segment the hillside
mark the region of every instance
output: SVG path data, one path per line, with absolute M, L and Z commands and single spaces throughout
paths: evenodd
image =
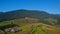
M 10 32 L 7 33 L 10 34 L 60 34 L 60 14 L 50 14 L 44 11 L 32 10 L 26 10 L 22 9 L 20 10 L 15 10 L 7 12 L 0 12 L 0 27 L 3 26 L 5 26 L 6 28 L 6 26 L 4 25 L 15 24 L 20 26 L 20 30 L 21 28 L 22 30 L 16 33 Z M 7 26 L 7 28 L 8 27 L 10 26 Z M 1 34 L 1 31 L 0 33 Z M 4 27 L 3 27 L 3 28 L 4 28 Z
M 1 18 L 0 16 L 1 21 L 9 20 L 19 18 L 23 18 L 27 17 L 38 18 L 38 19 L 42 18 L 46 18 L 47 16 L 48 15 L 49 15 L 47 12 L 34 10 L 14 10 L 14 11 L 2 13 L 0 14 Z
M 29 19 L 24 18 L 26 19 L 22 18 L 21 19 L 17 19 L 8 21 L 2 22 L 1 21 L 0 26 L 2 26 L 13 23 L 19 25 L 22 30 L 22 31 L 15 33 L 8 32 L 10 33 L 7 34 L 60 34 L 60 28 L 55 26 L 48 25 L 43 23 L 39 23 L 37 20 L 36 18 L 36 20 L 32 18 L 27 18 Z M 34 21 L 33 22 L 33 20 L 34 20 Z
M 49 20 L 46 21 L 45 19 L 49 19 L 50 18 L 54 20 L 55 18 L 55 22 L 57 19 L 57 23 L 54 25 L 60 25 L 60 21 L 59 14 L 50 14 L 44 11 L 32 10 L 28 10 L 23 9 L 19 10 L 15 10 L 7 12 L 0 12 L 0 22 L 12 20 L 21 18 L 25 18 L 26 17 L 38 19 L 40 22 L 44 22 L 44 23 L 52 25 L 47 21 Z M 58 17 L 57 18 L 57 16 L 58 16 Z

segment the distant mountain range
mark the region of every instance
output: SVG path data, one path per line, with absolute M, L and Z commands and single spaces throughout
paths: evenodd
M 32 10 L 26 10 L 22 9 L 20 10 L 15 10 L 7 12 L 0 12 L 0 22 L 11 20 L 22 18 L 28 17 L 31 18 L 35 18 L 41 20 L 47 19 L 50 18 L 58 20 L 58 23 L 56 23 L 60 25 L 60 14 L 50 14 L 44 11 Z

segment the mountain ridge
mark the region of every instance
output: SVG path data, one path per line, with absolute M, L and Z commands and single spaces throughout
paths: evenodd
M 59 14 L 57 15 L 58 14 L 54 15 L 56 14 L 50 14 L 44 11 L 32 10 L 28 10 L 22 9 L 20 10 L 15 10 L 7 12 L 4 12 L 0 13 L 1 18 L 0 16 L 0 22 L 11 20 L 22 18 L 28 17 L 33 18 L 39 19 L 43 21 L 44 19 L 46 19 L 50 18 L 58 20 L 58 24 L 60 25 L 59 21 L 60 23 L 60 18 L 56 16 L 59 16 Z M 45 22 L 46 21 L 44 21 L 44 22 Z

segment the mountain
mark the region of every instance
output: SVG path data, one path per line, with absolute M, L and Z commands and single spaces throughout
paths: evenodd
M 45 22 L 43 23 L 52 24 L 47 22 L 49 21 L 45 19 L 47 19 L 51 20 L 48 18 L 52 18 L 51 19 L 56 21 L 57 19 L 58 21 L 58 23 L 55 23 L 60 25 L 59 21 L 60 23 L 59 19 L 60 21 L 59 15 L 60 17 L 60 15 L 56 14 L 50 14 L 44 11 L 32 10 L 28 10 L 23 9 L 19 10 L 15 10 L 7 12 L 0 12 L 0 22 L 4 21 L 15 20 L 13 19 L 25 18 L 26 17 L 39 19 L 40 22 Z M 51 22 L 53 22 L 52 20 Z M 58 17 L 57 18 L 57 16 L 58 16 Z
M 10 26 L 6 26 L 4 25 L 15 24 L 21 26 L 18 28 L 22 29 L 22 30 L 16 33 L 10 32 L 6 33 L 9 34 L 60 34 L 60 14 L 50 14 L 44 11 L 32 10 L 26 10 L 23 9 L 19 10 L 15 10 L 7 12 L 0 12 L 0 26 L 2 26 L 0 27 L 5 26 L 6 28 Z M 0 34 L 2 33 L 3 34 L 5 32 L 0 32 Z M 4 28 L 5 27 L 3 27 L 3 28 Z
M 34 10 L 14 10 L 14 11 L 3 13 L 0 14 L 1 17 L 0 18 L 1 20 L 0 21 L 10 20 L 10 19 L 23 18 L 27 17 L 36 18 L 44 18 L 48 16 L 46 15 L 49 15 L 47 12 Z

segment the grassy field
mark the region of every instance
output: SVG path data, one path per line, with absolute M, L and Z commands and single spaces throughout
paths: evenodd
M 32 25 L 28 24 L 30 25 L 21 26 L 22 30 L 22 31 L 15 33 L 7 33 L 10 34 L 50 34 L 44 30 L 40 25 Z
M 7 34 L 60 34 L 60 28 L 54 26 L 48 25 L 41 23 L 36 22 L 38 23 L 30 23 L 30 21 L 26 22 L 28 21 L 24 19 L 20 20 L 22 19 L 16 19 L 18 20 L 13 20 L 2 22 L 1 21 L 0 26 L 5 26 L 3 25 L 11 24 L 13 22 L 15 24 L 19 25 L 22 30 L 22 31 L 15 33 L 10 32 Z M 31 22 L 32 22 L 32 21 L 31 20 Z

